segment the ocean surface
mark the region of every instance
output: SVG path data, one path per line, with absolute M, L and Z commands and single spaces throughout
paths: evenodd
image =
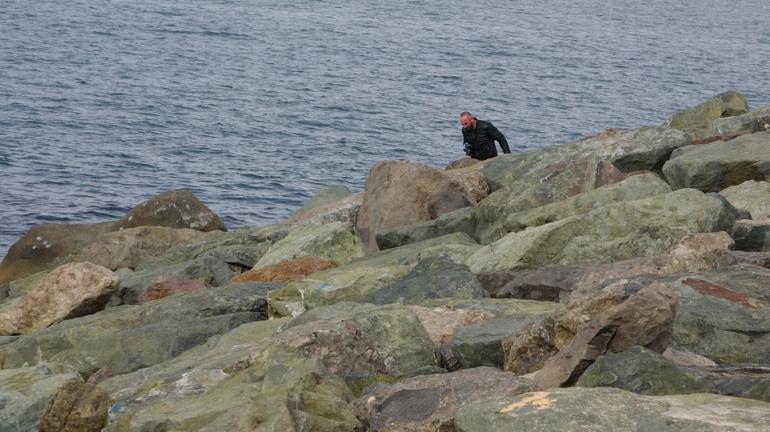
M 463 155 L 457 115 L 465 109 L 495 124 L 518 151 L 569 141 L 612 127 L 625 128 L 661 123 L 673 112 L 731 88 L 746 93 L 751 106 L 770 105 L 770 2 L 766 0 L 610 0 L 493 0 L 473 2 L 454 0 L 346 0 L 246 1 L 224 0 L 1 0 L 0 13 L 0 258 L 24 231 L 34 224 L 92 222 L 117 218 L 142 201 L 168 189 L 189 188 L 231 227 L 263 225 L 287 216 L 325 184 L 343 184 L 360 191 L 370 166 L 380 159 L 409 159 L 440 166 Z

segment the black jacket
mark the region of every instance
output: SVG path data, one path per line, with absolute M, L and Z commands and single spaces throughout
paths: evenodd
M 498 155 L 495 145 L 496 140 L 504 153 L 510 153 L 510 151 L 506 138 L 492 123 L 485 121 L 476 119 L 476 126 L 472 129 L 466 128 L 462 128 L 462 132 L 464 141 L 466 154 L 473 158 L 481 160 L 488 159 Z

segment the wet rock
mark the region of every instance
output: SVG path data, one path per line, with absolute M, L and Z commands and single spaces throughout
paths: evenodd
M 370 249 L 376 250 L 376 235 L 382 230 L 409 225 L 434 219 L 441 215 L 476 203 L 471 192 L 460 182 L 443 171 L 419 164 L 400 161 L 381 161 L 371 168 L 364 192 L 364 200 L 358 215 L 356 230 Z
M 311 274 L 317 272 L 337 267 L 337 263 L 327 259 L 309 256 L 305 256 L 293 260 L 281 261 L 275 264 L 260 268 L 256 270 L 251 270 L 233 277 L 231 282 L 260 281 L 268 282 L 270 281 L 281 282 L 302 279 Z
M 731 117 L 748 113 L 748 105 L 745 96 L 738 92 L 732 91 L 728 91 L 712 98 L 693 107 L 676 112 L 667 122 L 669 126 L 673 128 L 684 129 L 701 127 L 705 126 L 712 121 L 724 117 Z
M 424 375 L 406 379 L 393 385 L 366 393 L 356 401 L 361 417 L 367 419 L 370 429 L 382 432 L 429 432 L 454 430 L 454 415 L 461 406 L 494 396 L 513 396 L 533 390 L 533 386 L 527 379 L 489 367 L 482 367 L 445 374 Z
M 292 260 L 304 256 L 312 256 L 331 260 L 339 264 L 344 264 L 356 258 L 366 255 L 366 250 L 360 240 L 353 232 L 350 226 L 341 222 L 319 225 L 303 225 L 292 230 L 288 235 L 272 245 L 268 251 L 260 258 L 254 268 L 258 269 L 284 261 Z
M 577 382 L 577 386 L 590 387 L 613 387 L 648 395 L 664 395 L 702 393 L 711 393 L 751 398 L 766 401 L 770 401 L 770 369 L 763 370 L 718 368 L 699 368 L 679 366 L 658 353 L 639 347 L 632 347 L 624 352 L 608 354 L 598 358 L 585 372 Z
M 104 391 L 93 385 L 77 380 L 70 380 L 59 388 L 42 417 L 38 427 L 38 432 L 100 432 L 107 422 L 108 414 L 112 401 Z
M 71 263 L 56 268 L 38 282 L 36 286 L 16 302 L 4 305 L 0 312 L 0 335 L 25 334 L 42 329 L 62 320 L 90 314 L 102 309 L 110 298 L 118 283 L 117 275 L 105 268 L 91 263 Z
M 141 226 L 161 226 L 173 228 L 189 228 L 201 231 L 225 230 L 225 226 L 222 220 L 206 206 L 188 189 L 180 189 L 159 194 L 148 200 L 141 203 L 128 212 L 125 216 L 115 222 L 111 230 L 114 231 Z
M 758 220 L 770 217 L 770 182 L 749 180 L 738 185 L 728 187 L 718 192 L 725 197 L 734 207 L 750 212 L 752 219 Z
M 622 431 L 645 430 L 665 432 L 757 432 L 765 430 L 770 417 L 770 403 L 739 398 L 704 394 L 665 396 L 646 396 L 612 388 L 577 388 L 572 388 L 522 394 L 518 396 L 493 398 L 471 403 L 460 408 L 455 417 L 456 432 L 503 432 L 536 432 L 592 430 Z
M 693 188 L 706 192 L 717 192 L 731 186 L 738 185 L 749 180 L 757 180 L 766 181 L 770 171 L 770 132 L 761 132 L 743 136 L 727 142 L 717 141 L 712 143 L 682 148 L 682 152 L 672 154 L 672 158 L 663 166 L 663 172 L 669 182 L 675 189 L 682 188 Z
M 686 189 L 641 200 L 617 203 L 599 208 L 583 215 L 575 216 L 516 233 L 509 234 L 493 244 L 484 247 L 469 257 L 466 263 L 473 273 L 538 268 L 550 264 L 593 264 L 614 262 L 635 257 L 660 255 L 686 236 L 694 233 L 720 231 L 729 229 L 737 217 L 736 210 L 717 197 L 690 189 Z
M 483 297 L 484 293 L 475 275 L 463 264 L 457 264 L 447 257 L 441 256 L 436 256 L 421 260 L 411 271 L 402 278 L 378 289 L 366 298 L 364 302 L 376 304 L 401 303 L 415 303 L 425 299 L 452 298 L 476 298 Z
M 734 226 L 731 233 L 736 243 L 736 249 L 743 251 L 766 251 L 770 250 L 770 218 L 758 220 L 737 220 Z

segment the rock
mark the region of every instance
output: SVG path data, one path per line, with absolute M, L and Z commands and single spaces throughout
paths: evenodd
M 336 268 L 315 273 L 311 279 L 289 283 L 289 289 L 298 293 L 303 292 L 304 303 L 310 308 L 331 304 L 341 301 L 361 301 L 380 288 L 403 277 L 411 271 L 420 260 L 435 256 L 443 255 L 459 264 L 480 247 L 465 234 L 452 234 L 375 253 Z
M 761 132 L 739 137 L 727 142 L 717 141 L 712 143 L 682 148 L 680 153 L 674 152 L 671 159 L 663 165 L 663 172 L 669 182 L 675 189 L 682 188 L 693 188 L 706 192 L 717 192 L 731 186 L 738 185 L 749 180 L 767 181 L 770 170 L 770 132 Z
M 471 217 L 472 207 L 465 207 L 440 216 L 438 218 L 419 224 L 384 230 L 378 233 L 376 237 L 376 241 L 379 249 L 383 250 L 401 246 L 411 243 L 430 239 L 457 232 L 465 233 L 472 235 L 474 231 L 471 221 Z
M 363 203 L 358 215 L 356 230 L 370 250 L 376 250 L 376 235 L 383 230 L 427 221 L 454 210 L 472 205 L 475 201 L 470 191 L 460 182 L 443 171 L 419 164 L 400 161 L 382 161 L 372 167 L 365 186 Z
M 748 105 L 745 96 L 738 92 L 732 91 L 728 91 L 712 98 L 693 107 L 676 112 L 667 122 L 670 127 L 681 129 L 694 128 L 706 126 L 711 121 L 724 117 L 731 117 L 748 113 Z
M 117 275 L 105 268 L 91 263 L 71 263 L 56 268 L 43 278 L 36 286 L 17 302 L 0 309 L 0 335 L 26 334 L 42 329 L 62 320 L 90 314 L 102 309 L 110 298 L 118 283 Z
M 447 170 L 460 169 L 475 165 L 483 162 L 473 158 L 468 157 L 464 157 L 458 160 L 452 161 L 444 168 Z
M 6 432 L 25 432 L 37 430 L 38 423 L 47 406 L 62 385 L 74 379 L 80 379 L 77 373 L 70 368 L 56 364 L 40 364 L 36 366 L 14 369 L 0 370 L 0 429 Z
M 622 172 L 627 173 L 649 170 L 659 170 L 674 150 L 690 144 L 689 135 L 673 128 L 643 127 L 618 136 L 618 142 L 611 146 L 609 161 Z
M 293 213 L 291 217 L 299 218 L 308 213 L 313 209 L 335 203 L 345 198 L 349 197 L 352 193 L 345 185 L 332 185 L 323 187 L 308 201 L 306 202 L 304 206 Z
M 571 302 L 539 323 L 529 324 L 502 341 L 505 358 L 505 370 L 520 374 L 538 371 L 534 378 L 541 389 L 574 382 L 588 365 L 597 357 L 608 351 L 618 352 L 634 345 L 646 346 L 658 352 L 664 352 L 670 338 L 676 298 L 670 289 L 659 284 L 630 283 L 623 280 L 608 286 L 594 296 Z
M 367 383 L 378 376 L 409 376 L 419 373 L 436 372 L 437 366 L 434 345 L 417 317 L 409 308 L 399 305 L 378 306 L 345 302 L 314 309 L 297 316 L 270 339 L 271 344 L 293 349 L 320 360 L 331 373 L 343 377 L 355 388 L 361 382 Z
M 141 226 L 104 234 L 100 236 L 83 248 L 72 258 L 76 261 L 87 261 L 114 270 L 121 268 L 135 268 L 147 258 L 161 255 L 173 247 L 183 244 L 216 236 L 217 232 L 206 233 L 191 229 L 179 229 L 157 226 Z
M 465 261 L 473 273 L 537 268 L 550 264 L 608 263 L 641 256 L 652 256 L 661 254 L 687 235 L 700 232 L 711 232 L 729 229 L 738 216 L 735 210 L 716 196 L 705 195 L 690 188 L 641 200 L 617 203 L 598 208 L 583 215 L 575 216 L 515 233 L 511 233 L 491 245 L 483 247 Z
M 591 363 L 599 356 L 608 352 L 621 352 L 635 345 L 646 346 L 657 352 L 664 352 L 670 340 L 677 298 L 667 286 L 653 284 L 642 288 L 622 303 L 601 311 L 601 315 L 590 321 L 579 323 L 577 333 L 556 354 L 545 360 L 544 367 L 535 373 L 533 380 L 539 388 L 544 389 L 560 386 L 568 386 L 574 383 Z M 637 289 L 633 284 L 628 284 L 622 281 L 617 284 L 624 290 Z M 509 355 L 514 351 L 508 350 Z
M 733 365 L 750 363 L 768 365 L 770 361 L 770 296 L 766 288 L 770 275 L 770 270 L 749 265 L 740 265 L 706 272 L 680 275 L 672 281 L 665 281 L 676 293 L 679 302 L 673 330 L 672 347 L 693 352 L 705 356 L 721 365 Z
M 718 140 L 726 141 L 725 137 L 735 137 L 745 134 L 770 130 L 770 107 L 762 107 L 745 114 L 729 117 L 719 118 L 711 121 L 707 125 L 692 129 L 686 130 L 693 138 L 693 144 L 699 143 L 706 143 Z
M 589 367 L 577 382 L 578 387 L 614 387 L 640 394 L 651 395 L 666 395 L 700 393 L 711 393 L 752 398 L 766 401 L 770 400 L 770 368 L 762 373 L 715 368 L 688 368 L 677 365 L 658 353 L 639 347 L 632 347 L 624 352 L 608 354 L 600 357 Z
M 738 220 L 733 227 L 731 234 L 735 240 L 736 245 L 736 249 L 743 251 L 770 251 L 770 218 L 759 220 Z
M 747 264 L 760 267 L 770 268 L 770 251 L 766 252 L 753 252 L 733 251 L 728 256 L 728 265 L 734 265 Z
M 421 260 L 410 272 L 403 277 L 380 288 L 368 296 L 365 302 L 376 304 L 401 303 L 415 303 L 425 299 L 450 298 L 463 298 L 467 299 L 483 297 L 484 293 L 475 275 L 469 271 L 465 265 L 457 264 L 445 256 L 436 256 Z
M 351 405 L 353 396 L 343 381 L 328 372 L 317 359 L 307 358 L 299 353 L 276 346 L 261 353 L 250 362 L 238 363 L 223 369 L 195 369 L 167 382 L 157 381 L 145 385 L 138 389 L 131 384 L 115 395 L 122 401 L 114 420 L 106 427 L 106 432 L 120 432 L 140 430 L 167 430 L 213 432 L 250 430 L 283 431 L 309 430 L 321 432 L 360 431 L 364 428 L 356 418 Z
M 163 193 L 141 203 L 129 211 L 126 215 L 115 222 L 110 231 L 114 231 L 141 226 L 162 226 L 172 228 L 189 228 L 201 231 L 225 230 L 225 226 L 222 220 L 199 200 L 189 189 L 180 189 Z
M 153 278 L 146 290 L 139 296 L 138 302 L 140 304 L 166 297 L 172 295 L 186 292 L 190 292 L 206 288 L 205 282 L 197 279 L 187 279 L 172 273 L 163 273 Z
M 489 194 L 490 190 L 489 186 L 481 172 L 482 164 L 473 164 L 473 165 L 465 167 L 448 170 L 444 172 L 452 179 L 461 184 L 470 195 L 472 199 L 472 203 L 478 202 L 485 198 Z
M 553 203 L 508 215 L 503 224 L 506 232 L 515 232 L 523 230 L 529 227 L 535 227 L 576 215 L 587 213 L 597 208 L 618 202 L 637 200 L 664 194 L 671 192 L 671 188 L 655 174 L 646 172 L 628 178 L 617 183 L 597 188 L 587 192 Z
M 502 369 L 504 364 L 504 355 L 501 341 L 517 331 L 525 325 L 544 318 L 544 315 L 520 318 L 500 318 L 487 320 L 458 329 L 443 353 L 446 357 L 450 351 L 452 357 L 460 367 L 464 369 L 482 366 L 489 366 Z
M 446 305 L 432 308 L 414 305 L 407 306 L 418 318 L 436 347 L 449 343 L 452 337 L 458 329 L 480 322 L 494 318 L 494 314 L 486 311 L 466 309 L 457 309 Z
M 770 182 L 766 181 L 756 181 L 750 180 L 737 185 L 728 187 L 720 191 L 720 195 L 724 196 L 734 207 L 750 212 L 751 218 L 756 220 L 770 217 Z
M 302 279 L 311 274 L 320 271 L 337 267 L 337 263 L 327 259 L 309 256 L 305 256 L 293 260 L 283 261 L 255 270 L 251 270 L 233 277 L 231 282 L 259 281 L 269 282 L 270 281 L 281 282 Z
M 454 415 L 461 406 L 494 396 L 513 396 L 533 390 L 532 384 L 524 378 L 489 367 L 481 367 L 446 374 L 426 375 L 409 378 L 387 387 L 375 390 L 360 397 L 356 402 L 361 417 L 367 419 L 370 429 L 382 432 L 425 432 L 454 430 Z
M 669 347 L 663 352 L 662 356 L 667 360 L 679 366 L 692 367 L 714 367 L 718 366 L 715 362 L 703 356 L 687 351 L 679 350 Z
M 211 336 L 224 333 L 241 324 L 267 318 L 267 291 L 275 288 L 275 284 L 242 283 L 213 290 L 201 290 L 190 293 L 168 297 L 138 306 L 124 306 L 107 309 L 95 314 L 64 321 L 45 329 L 34 332 L 0 347 L 0 364 L 4 368 L 20 367 L 25 364 L 49 361 L 69 365 L 86 377 L 100 369 L 109 368 L 116 374 L 122 374 L 165 361 L 193 347 L 203 343 Z
M 0 283 L 11 281 L 45 270 L 50 269 L 64 263 L 65 257 L 76 252 L 96 239 L 99 235 L 109 232 L 112 224 L 111 222 L 91 224 L 46 224 L 34 226 L 10 247 L 5 257 L 0 264 Z
M 299 212 L 288 219 L 287 223 L 297 223 L 318 225 L 337 222 L 342 222 L 351 226 L 355 226 L 360 208 L 363 201 L 364 192 L 359 192 L 345 197 L 331 203 L 315 206 L 312 208 Z
M 578 388 L 528 393 L 512 397 L 498 397 L 470 403 L 461 407 L 455 415 L 455 428 L 457 432 L 514 432 L 587 431 L 591 430 L 604 431 L 715 432 L 757 432 L 765 430 L 770 419 L 770 403 L 716 395 L 644 396 L 613 388 Z
M 274 244 L 258 261 L 253 269 L 259 269 L 271 265 L 305 256 L 312 256 L 331 260 L 339 264 L 344 264 L 356 258 L 366 255 L 366 249 L 358 237 L 354 234 L 349 226 L 341 222 L 336 222 L 322 225 L 304 225 L 293 230 L 285 237 Z
M 38 429 L 39 432 L 100 432 L 107 422 L 108 414 L 112 401 L 105 392 L 92 384 L 84 383 L 79 380 L 73 379 L 61 386 L 48 406 L 40 421 Z

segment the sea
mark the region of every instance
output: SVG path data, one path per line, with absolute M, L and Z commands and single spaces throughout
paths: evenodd
M 188 187 L 231 228 L 269 224 L 289 215 L 324 185 L 339 184 L 361 191 L 371 165 L 382 159 L 408 159 L 439 167 L 463 155 L 458 115 L 463 110 L 494 123 L 507 137 L 514 152 L 573 141 L 608 128 L 632 128 L 663 123 L 671 113 L 729 89 L 744 92 L 751 107 L 770 105 L 770 0 L 539 0 L 389 0 L 0 0 L 0 258 L 30 226 L 45 223 L 82 223 L 117 219 L 137 204 L 165 191 Z

